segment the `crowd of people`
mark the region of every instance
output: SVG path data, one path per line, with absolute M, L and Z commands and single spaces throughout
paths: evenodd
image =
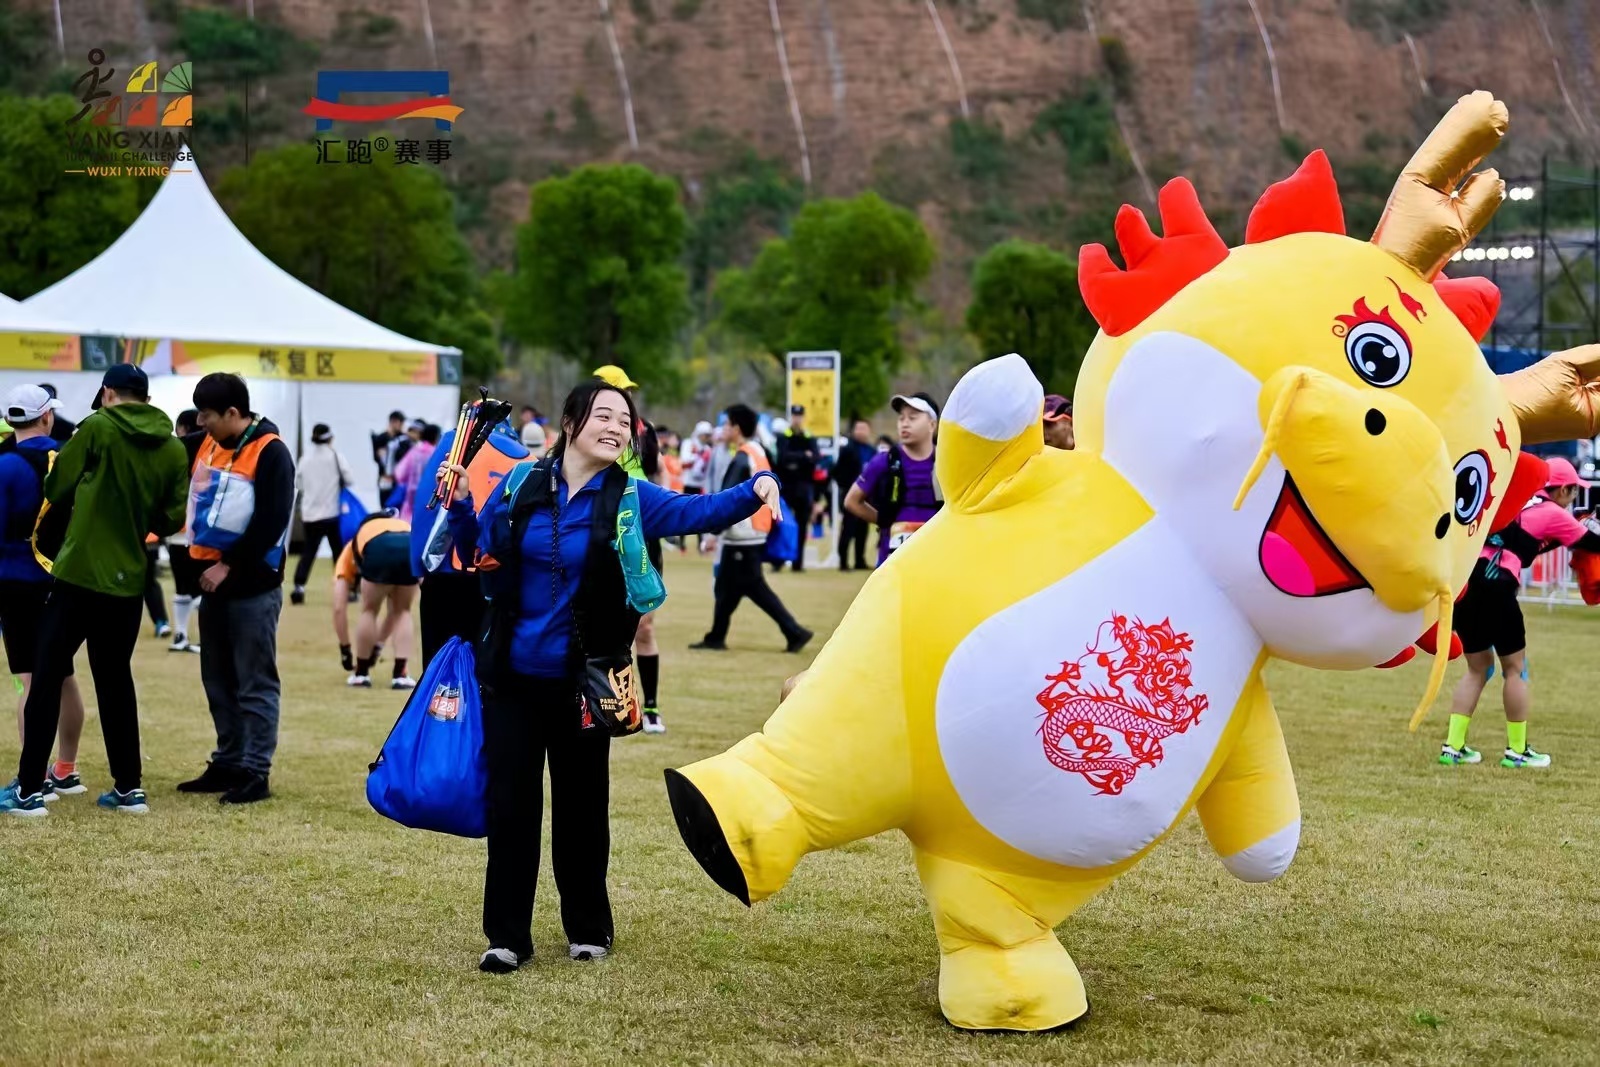
M 301 606 L 323 544 L 333 553 L 332 626 L 349 686 L 369 689 L 386 643 L 392 655 L 390 687 L 402 691 L 452 637 L 473 643 L 484 713 L 489 782 L 484 971 L 512 971 L 529 959 L 544 766 L 548 761 L 556 815 L 554 868 L 572 959 L 593 960 L 609 953 L 614 933 L 607 893 L 609 732 L 592 728 L 579 696 L 586 664 L 607 656 L 638 671 L 646 732 L 663 733 L 654 616 L 659 600 L 639 603 L 630 576 L 661 572 L 665 543 L 715 556 L 713 619 L 694 650 L 725 651 L 733 613 L 748 598 L 775 622 L 791 654 L 814 639 L 767 582 L 767 565 L 804 572 L 808 528 L 827 517 L 839 489 L 838 566 L 868 570 L 902 547 L 943 505 L 935 467 L 940 403 L 925 392 L 894 397 L 897 437 L 875 437 L 870 421 L 855 418 L 843 438 L 817 440 L 799 406 L 765 425 L 754 409 L 735 403 L 682 438 L 641 414 L 636 385 L 620 367 L 603 367 L 570 394 L 553 428 L 533 407 L 494 427 L 471 459 L 453 463 L 455 433 L 396 412 L 370 442 L 382 507 L 348 528 L 347 493 L 357 476 L 326 425 L 314 425 L 298 461 L 270 418 L 253 408 L 247 383 L 236 374 L 208 374 L 195 383 L 192 407 L 174 421 L 150 402 L 149 383 L 140 367 L 120 363 L 106 372 L 91 415 L 74 426 L 48 387 L 19 386 L 5 398 L 9 434 L 0 448 L 0 620 L 9 666 L 23 686 L 17 714 L 22 747 L 15 778 L 0 793 L 0 812 L 41 817 L 59 797 L 88 791 L 76 769 L 85 714 L 73 659 L 87 644 L 112 781 L 97 804 L 121 813 L 146 813 L 132 657 L 145 609 L 173 652 L 196 653 L 216 743 L 202 772 L 176 789 L 242 805 L 267 799 L 278 740 L 280 685 L 277 638 L 295 510 L 302 540 L 288 599 Z M 1069 402 L 1054 396 L 1044 413 L 1051 442 L 1071 448 Z M 154 573 L 164 542 L 176 591 L 170 620 Z M 788 517 L 801 549 L 774 560 L 770 542 Z M 637 501 L 636 544 L 619 533 L 623 499 Z M 421 609 L 421 649 L 413 649 L 413 613 Z M 876 564 L 867 562 L 867 537 L 877 529 Z

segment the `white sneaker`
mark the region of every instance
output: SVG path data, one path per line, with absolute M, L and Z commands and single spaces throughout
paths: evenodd
M 605 958 L 608 954 L 608 949 L 602 946 L 579 944 L 571 944 L 569 948 L 569 958 L 574 961 L 581 961 L 586 962 Z
M 402 676 L 392 679 L 390 688 L 393 690 L 410 690 L 415 689 L 417 684 L 415 680 L 409 677 Z
M 346 683 L 348 687 L 357 688 L 372 688 L 372 683 L 369 676 L 363 675 L 351 674 L 347 679 Z
M 642 732 L 652 734 L 662 734 L 667 731 L 659 711 L 652 709 L 646 709 L 643 713 L 644 723 Z
M 184 652 L 188 650 L 188 641 L 186 633 L 179 631 L 173 635 L 173 639 L 168 649 L 169 652 Z

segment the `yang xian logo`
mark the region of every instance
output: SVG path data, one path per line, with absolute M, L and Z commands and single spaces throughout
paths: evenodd
M 97 47 L 86 54 L 90 67 L 72 85 L 82 107 L 65 121 L 70 163 L 67 172 L 109 177 L 166 175 L 171 163 L 188 160 L 188 133 L 193 121 L 193 83 L 191 62 L 179 62 L 163 72 L 159 61 L 149 61 L 133 69 L 125 81 L 117 79 L 117 68 L 106 66 L 106 53 Z

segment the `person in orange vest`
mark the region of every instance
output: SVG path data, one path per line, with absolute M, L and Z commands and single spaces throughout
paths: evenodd
M 392 634 L 395 642 L 395 657 L 390 689 L 403 690 L 415 689 L 415 682 L 406 671 L 413 641 L 412 609 L 416 600 L 418 581 L 411 568 L 411 527 L 390 509 L 370 514 L 358 528 L 352 541 L 345 545 L 336 564 L 333 600 L 334 622 L 343 653 L 350 645 L 347 619 L 348 591 L 360 580 L 360 614 L 354 641 L 356 657 L 347 684 L 352 687 L 372 688 L 370 675 L 382 640 Z M 380 625 L 379 612 L 387 608 Z
M 201 678 L 217 733 L 217 746 L 203 774 L 178 786 L 182 792 L 221 793 L 222 804 L 253 803 L 270 797 L 269 776 L 278 738 L 281 687 L 277 664 L 277 629 L 283 601 L 282 587 L 294 495 L 294 461 L 275 424 L 252 410 L 246 381 L 236 374 L 212 373 L 199 379 L 192 398 L 206 435 L 193 464 L 188 510 L 191 559 L 202 566 L 199 615 Z
M 695 649 L 724 651 L 731 617 L 742 600 L 748 597 L 777 623 L 785 639 L 787 652 L 799 653 L 815 634 L 798 623 L 767 583 L 763 571 L 765 543 L 773 522 L 769 513 L 760 512 L 720 532 L 720 553 L 715 582 L 714 623 L 702 640 L 690 646 Z M 755 440 L 757 421 L 756 411 L 740 403 L 727 408 L 726 445 L 713 456 L 707 488 L 712 492 L 735 486 L 763 471 L 771 469 L 765 452 Z

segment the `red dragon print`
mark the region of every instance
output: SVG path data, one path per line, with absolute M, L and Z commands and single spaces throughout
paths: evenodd
M 1035 698 L 1044 711 L 1040 732 L 1046 757 L 1057 768 L 1082 775 L 1102 795 L 1118 795 L 1132 782 L 1140 767 L 1155 767 L 1164 757 L 1161 741 L 1194 725 L 1209 705 L 1205 694 L 1191 693 L 1190 635 L 1174 631 L 1169 618 L 1154 626 L 1118 614 L 1098 627 L 1094 643 L 1077 660 L 1063 663 L 1059 673 L 1045 676 L 1049 685 Z M 1113 739 L 1113 733 L 1121 736 L 1120 746 Z

